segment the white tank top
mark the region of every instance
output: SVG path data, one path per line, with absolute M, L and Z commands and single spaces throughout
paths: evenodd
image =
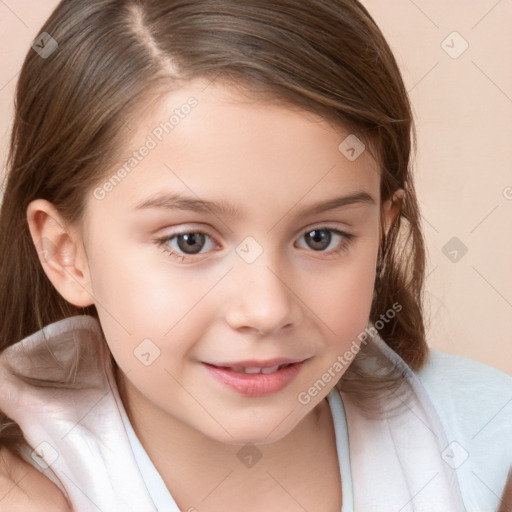
M 378 368 L 383 361 L 396 366 L 405 375 L 404 394 L 394 400 L 402 406 L 397 414 L 375 419 L 368 418 L 346 394 L 333 389 L 327 396 L 333 419 L 341 479 L 343 503 L 341 512 L 381 512 L 395 510 L 402 512 L 492 512 L 498 509 L 508 472 L 512 467 L 512 377 L 481 363 L 432 350 L 428 364 L 415 375 L 397 354 L 376 334 L 369 341 L 377 356 L 364 361 L 367 369 Z M 54 323 L 13 345 L 0 354 L 0 409 L 20 425 L 27 442 L 23 449 L 24 458 L 56 483 L 68 497 L 76 512 L 104 510 L 110 512 L 181 512 L 134 432 L 119 395 L 110 361 L 110 356 L 97 320 L 89 316 L 74 316 Z M 59 389 L 39 386 L 16 377 L 15 372 L 45 381 L 60 378 L 67 363 L 75 359 L 78 350 L 81 355 L 81 365 L 77 370 L 75 382 L 81 385 L 79 389 Z

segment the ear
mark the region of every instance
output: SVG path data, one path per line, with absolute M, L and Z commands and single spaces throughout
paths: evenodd
M 393 195 L 383 204 L 382 208 L 381 231 L 381 236 L 385 236 L 395 221 L 399 213 L 403 200 L 405 193 L 404 189 L 397 189 Z
M 62 217 L 51 203 L 42 199 L 38 199 L 31 202 L 27 208 L 27 219 L 31 236 L 37 251 L 44 272 L 62 297 L 75 306 L 84 307 L 94 304 L 90 283 L 90 273 L 81 237 L 76 229 L 67 226 Z

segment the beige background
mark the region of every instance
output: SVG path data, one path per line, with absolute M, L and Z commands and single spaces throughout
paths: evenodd
M 362 0 L 383 31 L 398 60 L 413 104 L 418 129 L 418 151 L 416 161 L 416 178 L 428 248 L 427 313 L 430 318 L 429 343 L 436 348 L 482 361 L 512 374 L 512 143 L 512 30 L 512 0 Z M 5 159 L 16 79 L 23 59 L 45 19 L 58 2 L 51 0 L 0 0 L 0 148 L 3 167 Z M 461 244 L 467 247 L 467 253 L 462 255 Z

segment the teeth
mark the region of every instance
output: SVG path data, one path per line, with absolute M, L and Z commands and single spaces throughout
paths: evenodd
M 278 366 L 263 368 L 261 369 L 261 373 L 268 374 L 268 373 L 272 373 L 278 370 L 279 369 L 279 365 L 276 365 Z
M 262 372 L 263 369 L 259 367 L 248 367 L 243 369 L 244 372 L 250 374 L 254 374 Z
M 275 372 L 282 367 L 286 366 L 288 365 L 276 365 L 276 366 L 264 368 L 258 367 L 230 367 L 229 369 L 236 372 L 250 374 L 256 374 L 260 373 L 267 374 Z

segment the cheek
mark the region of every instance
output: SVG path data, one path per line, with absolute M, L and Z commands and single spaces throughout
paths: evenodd
M 92 251 L 89 258 L 94 298 L 104 333 L 116 361 L 125 373 L 131 369 L 142 370 L 141 365 L 147 358 L 156 362 L 150 368 L 155 369 L 161 363 L 155 359 L 163 355 L 168 367 L 185 356 L 206 329 L 211 320 L 211 309 L 207 308 L 208 301 L 203 300 L 218 280 L 220 276 L 207 275 L 181 270 L 176 266 L 167 264 L 164 255 L 150 248 L 139 249 L 123 247 L 111 240 L 109 244 L 96 244 L 101 250 Z M 142 357 L 143 352 L 150 355 Z
M 118 321 L 129 333 L 151 326 L 153 331 L 159 329 L 159 335 L 170 328 L 185 312 L 190 303 L 197 302 L 207 283 L 200 283 L 198 277 L 189 272 L 177 271 L 176 267 L 167 263 L 166 256 L 150 243 L 144 244 L 132 242 L 114 234 L 102 233 L 91 244 L 89 259 L 93 295 L 98 309 L 103 309 L 105 313 L 111 317 L 110 321 Z M 159 318 L 159 324 L 155 325 L 155 318 Z
M 360 250 L 340 267 L 338 271 L 330 273 L 329 279 L 324 279 L 322 286 L 315 295 L 310 298 L 312 304 L 316 304 L 313 311 L 324 321 L 326 338 L 339 349 L 354 339 L 364 330 L 368 323 L 370 314 L 375 280 L 377 245 L 373 239 L 368 239 L 365 250 Z

